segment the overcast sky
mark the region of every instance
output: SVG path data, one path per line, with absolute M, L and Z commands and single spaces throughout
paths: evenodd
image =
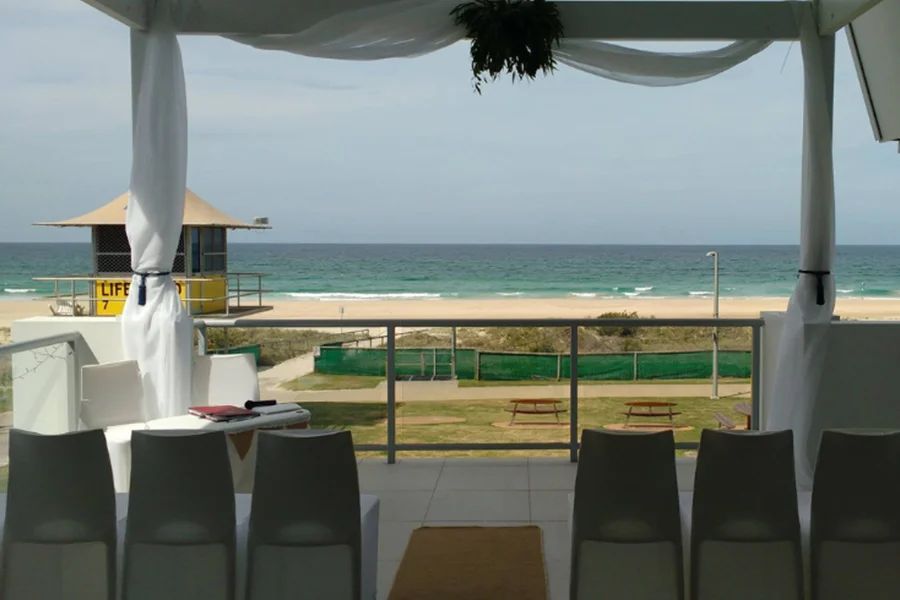
M 500 82 L 486 86 L 480 98 L 471 89 L 467 43 L 425 57 L 367 63 L 331 61 L 257 50 L 215 37 L 182 37 L 189 105 L 189 187 L 236 218 L 270 217 L 272 231 L 234 234 L 234 241 L 288 242 L 585 243 L 797 243 L 798 237 L 802 91 L 800 46 L 779 43 L 732 71 L 707 81 L 678 88 L 654 89 L 615 83 L 563 67 L 551 77 L 527 84 Z M 87 241 L 88 232 L 31 227 L 31 222 L 67 218 L 95 208 L 127 189 L 130 167 L 130 90 L 128 29 L 78 0 L 0 1 L 0 241 Z M 835 152 L 839 243 L 900 243 L 900 159 L 896 145 L 875 143 L 845 38 L 840 34 L 837 45 Z

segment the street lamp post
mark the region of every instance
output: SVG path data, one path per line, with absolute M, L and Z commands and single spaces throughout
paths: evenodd
M 714 326 L 712 336 L 713 345 L 712 368 L 712 386 L 711 399 L 719 399 L 718 388 L 718 328 Z M 705 256 L 713 258 L 713 275 L 714 297 L 713 318 L 719 319 L 719 255 L 717 251 L 710 251 Z

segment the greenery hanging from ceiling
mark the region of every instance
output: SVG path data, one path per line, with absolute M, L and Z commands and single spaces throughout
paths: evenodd
M 495 80 L 504 72 L 512 75 L 512 79 L 534 79 L 538 72 L 547 74 L 555 70 L 556 64 L 553 54 L 553 45 L 558 46 L 564 31 L 556 3 L 543 0 L 474 0 L 456 6 L 450 13 L 455 19 L 456 24 L 464 26 L 471 40 L 471 51 L 473 78 L 475 91 L 480 94 L 482 83 Z

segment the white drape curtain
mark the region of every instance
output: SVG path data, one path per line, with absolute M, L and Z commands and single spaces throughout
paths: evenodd
M 184 76 L 180 51 L 174 29 L 169 22 L 164 3 L 160 2 L 148 32 L 132 31 L 133 157 L 130 191 L 126 219 L 126 231 L 131 248 L 131 264 L 134 274 L 121 319 L 125 358 L 137 360 L 142 373 L 145 411 L 150 418 L 185 414 L 190 404 L 190 385 L 192 320 L 181 304 L 176 286 L 169 273 L 172 269 L 182 227 L 187 161 L 187 117 Z
M 793 429 L 794 436 L 797 483 L 802 488 L 810 488 L 823 423 L 827 420 L 826 411 L 818 406 L 818 394 L 822 380 L 829 325 L 832 319 L 835 300 L 835 286 L 832 271 L 835 254 L 835 208 L 832 151 L 834 57 L 834 36 L 819 37 L 814 21 L 810 18 L 803 21 L 801 42 L 804 65 L 804 97 L 800 271 L 797 283 L 789 304 L 782 331 L 770 409 L 765 419 L 767 429 Z
M 465 38 L 465 29 L 456 25 L 449 13 L 461 0 L 397 0 L 350 10 L 334 15 L 296 33 L 247 36 L 229 36 L 232 40 L 261 49 L 278 50 L 314 57 L 353 60 L 369 60 L 417 56 L 438 50 Z M 593 40 L 563 39 L 554 53 L 559 62 L 592 74 L 622 82 L 651 86 L 670 86 L 691 83 L 716 75 L 741 63 L 766 48 L 771 42 L 763 40 L 740 41 L 715 50 L 686 53 L 666 53 L 645 51 Z

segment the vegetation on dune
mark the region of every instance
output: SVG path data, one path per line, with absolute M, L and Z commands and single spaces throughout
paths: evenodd
M 2 356 L 0 359 L 0 412 L 4 412 L 12 410 L 12 379 L 11 356 Z
M 704 350 L 709 349 L 712 332 L 711 328 L 691 327 L 637 327 L 599 325 L 579 328 L 579 349 L 585 353 L 608 353 L 646 351 L 660 352 L 671 351 Z M 484 328 L 460 328 L 457 333 L 458 347 L 489 351 L 569 353 L 569 328 L 503 327 Z M 432 347 L 445 348 L 450 345 L 450 329 L 445 328 L 426 331 L 420 331 L 398 336 L 397 347 L 428 348 Z M 719 328 L 719 345 L 721 350 L 751 350 L 752 334 L 749 328 Z M 600 315 L 597 319 L 635 319 L 639 317 L 638 312 L 608 312 Z
M 579 348 L 582 353 L 655 352 L 709 350 L 712 332 L 710 328 L 688 327 L 644 327 L 612 326 L 599 324 L 583 327 L 579 330 Z M 235 328 L 227 329 L 211 327 L 208 331 L 209 349 L 231 348 L 250 345 L 259 345 L 261 349 L 260 366 L 270 366 L 310 352 L 317 346 L 331 343 L 367 339 L 363 332 L 342 333 L 294 329 L 247 329 Z M 457 332 L 457 347 L 485 351 L 551 353 L 569 353 L 569 328 L 505 327 L 485 327 L 481 328 L 459 328 Z M 397 348 L 449 348 L 451 337 L 450 327 L 398 333 Z M 720 350 L 749 350 L 751 346 L 751 331 L 747 328 L 719 328 Z M 635 312 L 613 312 L 600 315 L 597 319 L 636 319 L 639 315 Z M 375 340 L 377 347 L 385 347 L 384 337 Z M 328 388 L 314 387 L 301 387 L 296 389 L 333 389 L 333 383 Z M 312 385 L 308 380 L 296 384 L 301 386 Z
M 0 356 L 0 412 L 4 412 L 12 410 L 12 374 L 11 357 L 7 355 L 5 356 Z M 11 338 L 11 333 L 10 328 L 4 327 L 0 327 L 0 344 L 5 344 L 10 342 Z
M 220 328 L 212 327 L 207 329 L 209 350 L 255 345 L 260 345 L 261 353 L 259 364 L 263 366 L 271 366 L 309 352 L 319 345 L 341 341 L 349 341 L 355 339 L 358 334 L 343 334 L 301 329 L 252 328 Z

